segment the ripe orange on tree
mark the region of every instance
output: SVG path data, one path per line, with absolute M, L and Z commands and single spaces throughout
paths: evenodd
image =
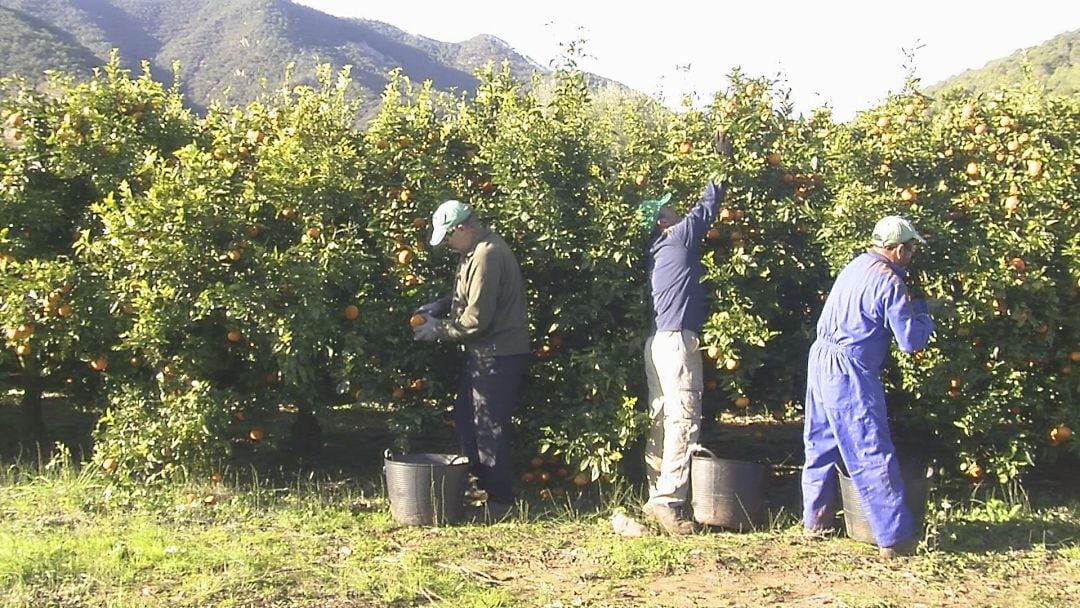
M 590 483 L 590 479 L 588 475 L 584 472 L 580 472 L 573 477 L 573 484 L 579 488 L 582 488 Z
M 108 366 L 108 360 L 103 356 L 99 356 L 89 363 L 92 370 L 99 372 L 102 372 L 106 370 Z
M 240 331 L 234 329 L 228 331 L 226 335 L 227 340 L 232 343 L 240 342 L 242 335 Z
M 354 304 L 348 304 L 344 309 L 344 315 L 345 319 L 351 321 L 357 319 L 359 315 L 359 308 Z
M 400 249 L 397 254 L 397 260 L 399 264 L 404 265 L 408 264 L 412 261 L 413 257 L 413 253 L 408 249 Z
M 421 314 L 417 313 L 412 315 L 409 319 L 409 324 L 411 328 L 416 328 L 426 323 L 426 318 Z
M 252 442 L 260 442 L 264 437 L 264 432 L 260 428 L 256 427 L 249 430 L 248 437 Z

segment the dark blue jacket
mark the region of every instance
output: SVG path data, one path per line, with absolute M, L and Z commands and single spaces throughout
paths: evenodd
M 709 226 L 716 216 L 726 188 L 726 184 L 718 185 L 710 181 L 702 197 L 681 221 L 658 235 L 648 249 L 646 260 L 651 293 L 652 315 L 650 326 L 650 335 L 656 331 L 674 331 L 689 330 L 699 333 L 703 326 L 706 314 L 706 291 L 701 282 L 704 272 L 700 259 L 700 245 Z

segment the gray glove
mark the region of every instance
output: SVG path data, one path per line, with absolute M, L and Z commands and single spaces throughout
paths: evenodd
M 732 144 L 726 133 L 723 129 L 718 128 L 712 140 L 713 149 L 724 158 L 730 159 L 733 152 Z
M 413 329 L 414 336 L 413 337 L 414 341 L 435 341 L 437 337 L 436 328 L 437 321 L 428 313 L 421 312 L 420 314 L 424 317 L 426 322 L 418 326 Z
M 927 309 L 930 316 L 948 319 L 956 318 L 956 313 L 955 308 L 952 302 L 944 299 L 931 298 L 926 300 Z
M 444 317 L 449 313 L 450 307 L 450 303 L 448 298 L 444 298 L 423 305 L 416 309 L 416 313 L 440 318 Z

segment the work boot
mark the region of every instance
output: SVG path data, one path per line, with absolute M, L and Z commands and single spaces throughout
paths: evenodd
M 879 547 L 879 554 L 882 559 L 891 560 L 903 556 L 910 556 L 914 553 L 918 543 L 916 539 L 912 538 L 890 547 Z
M 837 528 L 825 527 L 812 527 L 810 528 L 803 528 L 802 534 L 805 539 L 813 541 L 830 539 L 835 537 L 839 534 Z
M 677 509 L 670 506 L 651 503 L 646 503 L 643 508 L 644 514 L 658 522 L 665 532 L 671 535 L 686 535 L 695 532 L 695 526 L 693 522 L 684 518 Z

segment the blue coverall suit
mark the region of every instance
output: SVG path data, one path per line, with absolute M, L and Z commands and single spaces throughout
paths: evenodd
M 901 351 L 909 353 L 925 348 L 935 327 L 924 301 L 910 299 L 904 280 L 904 269 L 871 250 L 857 257 L 840 272 L 827 299 L 817 325 L 817 338 L 809 351 L 804 433 L 805 462 L 802 477 L 804 527 L 814 529 L 831 527 L 837 504 L 836 465 L 842 462 L 858 493 L 869 524 L 880 547 L 891 547 L 914 538 L 913 517 L 905 504 L 903 482 L 888 424 L 881 373 L 894 336 Z

